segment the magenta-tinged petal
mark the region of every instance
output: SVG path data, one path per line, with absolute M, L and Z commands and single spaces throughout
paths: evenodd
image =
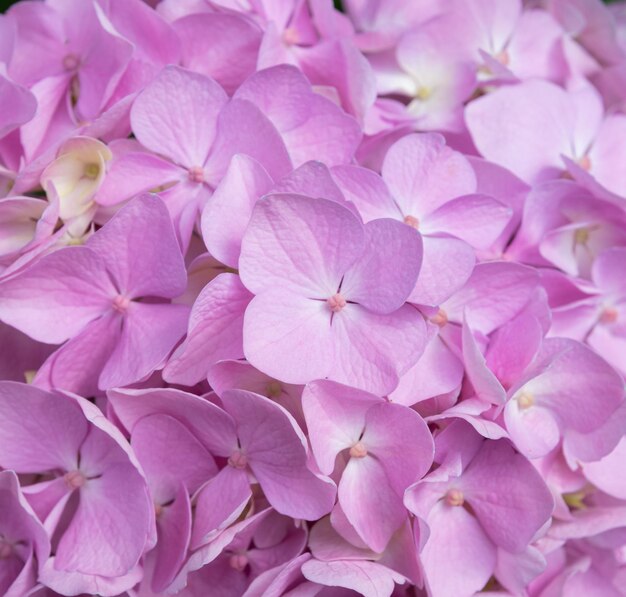
M 242 280 L 248 289 L 255 293 L 277 288 L 279 284 L 309 298 L 327 299 L 337 292 L 343 274 L 357 259 L 365 248 L 365 232 L 362 224 L 348 209 L 332 201 L 296 195 L 279 194 L 269 196 L 256 204 L 241 247 L 240 268 Z
M 256 160 L 244 155 L 234 155 L 226 173 L 207 204 L 202 215 L 202 234 L 206 245 L 212 255 L 224 264 L 234 268 L 238 267 L 242 239 L 249 222 L 254 204 L 271 189 L 273 182 L 263 167 Z
M 247 471 L 227 465 L 214 477 L 203 486 L 195 497 L 196 506 L 191 541 L 191 549 L 195 550 L 202 545 L 208 543 L 214 535 L 233 523 L 241 514 L 252 495 Z
M 455 236 L 467 242 L 475 248 L 485 250 L 491 247 L 498 238 L 511 218 L 513 212 L 509 207 L 486 195 L 467 195 L 449 201 L 432 213 L 424 220 L 423 233 L 428 235 L 429 231 L 438 232 L 444 232 Z
M 60 343 L 74 336 L 91 321 L 110 309 L 114 291 L 105 271 L 103 260 L 93 251 L 84 247 L 66 247 L 43 257 L 13 277 L 0 283 L 0 319 L 37 340 L 50 343 Z
M 0 101 L 3 107 L 2 114 L 0 118 L 0 139 L 16 128 L 32 119 L 36 111 L 37 103 L 32 93 L 27 89 L 14 83 L 0 75 Z
M 342 450 L 350 447 L 358 441 L 365 425 L 365 415 L 372 406 L 379 403 L 382 399 L 367 392 L 326 380 L 318 380 L 310 383 L 305 387 L 302 397 L 303 407 L 309 433 L 309 440 L 318 465 L 324 474 L 331 474 L 335 467 L 336 456 Z
M 382 169 L 382 175 L 404 216 L 411 216 L 420 219 L 432 212 L 451 199 L 464 195 L 474 193 L 476 189 L 476 179 L 471 166 L 464 156 L 446 146 L 445 140 L 441 135 L 429 133 L 405 136 L 394 144 L 387 152 Z
M 257 57 L 262 35 L 260 28 L 251 20 L 235 13 L 218 13 L 192 14 L 175 21 L 173 26 L 182 43 L 182 65 L 195 72 L 211 77 L 223 87 L 231 95 L 247 77 L 255 72 Z
M 106 394 L 117 417 L 127 430 L 131 431 L 134 426 L 142 417 L 154 414 L 163 414 L 171 416 L 183 423 L 202 444 L 215 456 L 229 457 L 237 444 L 234 422 L 230 416 L 217 406 L 201 397 L 174 389 L 167 388 L 142 390 L 124 389 L 111 390 Z
M 382 219 L 369 222 L 365 227 L 365 250 L 352 267 L 346 272 L 341 285 L 341 294 L 375 313 L 388 314 L 402 306 L 415 286 L 422 262 L 422 240 L 420 235 L 410 227 L 391 219 Z M 395 267 L 388 267 L 388 263 L 393 263 Z
M 496 548 L 486 535 L 477 520 L 462 507 L 449 505 L 443 499 L 434 506 L 427 521 L 431 532 L 420 555 L 424 569 L 426 582 L 433 595 L 441 595 L 463 597 L 470 597 L 483 588 L 494 571 L 496 563 Z
M 403 584 L 406 580 L 403 576 L 380 564 L 366 560 L 356 561 L 348 561 L 340 560 L 325 562 L 313 558 L 302 564 L 302 574 L 309 580 L 328 587 L 342 587 L 351 590 L 365 597 L 382 597 L 393 593 L 395 583 Z M 328 595 L 337 594 L 333 592 Z
M 334 180 L 331 176 L 329 168 L 321 162 L 316 160 L 312 160 L 305 163 L 294 170 L 288 175 L 279 180 L 272 189 L 272 193 L 284 193 L 304 195 L 310 197 L 314 197 L 330 199 L 345 206 L 345 207 L 358 214 L 353 205 L 346 199 Z
M 99 388 L 104 389 L 122 386 L 138 381 L 147 376 L 164 363 L 166 358 L 176 344 L 184 335 L 189 311 L 187 305 L 141 303 L 133 302 L 124 314 L 122 331 L 119 342 L 103 370 L 99 380 Z
M 0 442 L 3 447 L 0 453 L 0 467 L 7 469 L 13 469 L 21 473 L 38 472 L 59 469 L 71 470 L 77 466 L 78 451 L 87 433 L 87 424 L 79 408 L 72 399 L 59 395 L 49 393 L 30 385 L 7 381 L 2 381 L 0 385 L 0 419 L 4 422 L 0 426 Z
M 192 514 L 188 491 L 184 484 L 180 483 L 174 495 L 173 502 L 161 510 L 157 518 L 158 539 L 156 560 L 152 580 L 152 587 L 154 591 L 159 592 L 164 591 L 174 579 L 182 566 L 186 556 L 191 536 Z
M 181 166 L 188 168 L 204 166 L 216 134 L 216 118 L 227 101 L 226 93 L 215 81 L 203 75 L 194 73 L 176 66 L 167 66 L 159 75 L 136 99 L 131 110 L 131 124 L 137 139 L 146 147 L 157 154 L 165 155 Z
M 330 512 L 334 503 L 336 490 L 334 483 L 329 479 L 316 475 L 307 468 L 307 453 L 305 437 L 291 416 L 281 407 L 265 397 L 242 390 L 227 390 L 221 398 L 225 408 L 237 422 L 237 430 L 242 449 L 255 476 L 261 485 L 268 500 L 277 511 L 288 516 L 310 520 L 315 520 Z
M 409 297 L 411 303 L 433 306 L 438 306 L 449 298 L 467 282 L 473 271 L 476 260 L 474 250 L 464 241 L 453 237 L 422 236 L 423 250 L 423 259 L 416 285 Z
M 623 438 L 612 452 L 600 460 L 595 462 L 591 462 L 584 465 L 584 474 L 588 480 L 603 491 L 619 499 L 626 499 L 626 476 L 624 474 L 622 465 L 626 456 L 626 438 Z
M 286 290 L 275 289 L 254 297 L 247 308 L 244 317 L 243 346 L 246 359 L 254 366 L 268 375 L 286 383 L 303 384 L 314 379 L 327 377 L 333 366 L 333 357 L 335 350 L 330 322 L 332 313 L 325 301 L 308 299 Z M 301 358 L 306 353 L 306 359 Z
M 592 277 L 597 286 L 604 291 L 609 293 L 613 293 L 617 296 L 621 297 L 626 295 L 626 249 L 617 247 L 608 249 L 602 253 L 595 259 L 592 270 Z
M 535 468 L 504 439 L 496 442 L 487 441 L 464 472 L 459 485 L 486 533 L 495 544 L 510 552 L 518 553 L 525 549 L 542 526 L 550 519 L 554 503 L 549 489 Z
M 88 240 L 87 246 L 96 252 L 105 263 L 120 294 L 128 298 L 150 296 L 173 298 L 183 293 L 186 285 L 186 272 L 170 216 L 164 203 L 159 197 L 144 195 L 135 199 L 123 208 L 101 229 Z
M 179 486 L 183 486 L 188 494 L 192 494 L 205 482 L 218 472 L 213 457 L 185 425 L 169 415 L 161 414 L 153 414 L 140 419 L 132 428 L 131 445 L 144 471 L 154 502 L 162 506 L 179 495 Z
M 191 386 L 205 378 L 211 366 L 219 360 L 243 358 L 242 342 L 244 313 L 252 296 L 242 285 L 238 276 L 225 272 L 213 279 L 202 291 L 192 307 L 186 341 L 175 350 L 164 370 L 164 378 L 168 381 Z
M 366 310 L 358 305 L 350 304 L 339 313 L 335 314 L 332 325 L 334 352 L 334 362 L 328 377 L 333 380 L 381 395 L 386 395 L 397 386 L 400 375 L 417 362 L 425 347 L 426 341 L 426 330 L 424 321 L 420 313 L 412 306 L 406 305 L 387 315 L 380 315 Z

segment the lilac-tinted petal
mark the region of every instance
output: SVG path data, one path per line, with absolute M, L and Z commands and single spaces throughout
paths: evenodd
M 426 133 L 405 136 L 394 144 L 387 152 L 382 169 L 382 175 L 404 216 L 411 216 L 421 219 L 451 199 L 464 195 L 474 193 L 476 188 L 476 179 L 471 166 L 464 156 L 446 146 L 444 138 L 438 134 Z
M 212 536 L 232 524 L 241 514 L 252 495 L 247 473 L 232 466 L 225 466 L 220 472 L 203 486 L 195 497 L 195 514 L 191 542 L 191 549 L 196 549 L 210 540 Z
M 473 250 L 465 241 L 450 237 L 423 236 L 423 260 L 416 285 L 409 297 L 410 302 L 423 305 L 436 306 L 447 300 L 467 282 L 474 268 L 476 258 Z
M 249 222 L 255 202 L 269 191 L 273 182 L 263 167 L 256 160 L 244 155 L 234 155 L 226 173 L 207 204 L 202 215 L 202 235 L 209 252 L 224 264 L 234 268 L 238 267 L 242 239 Z
M 445 232 L 455 236 L 467 242 L 475 248 L 485 250 L 491 247 L 498 238 L 511 218 L 513 212 L 509 207 L 486 195 L 467 195 L 449 201 L 427 217 L 424 222 L 423 233 L 427 235 L 429 231 L 438 232 Z
M 386 314 L 396 310 L 402 306 L 415 286 L 422 262 L 422 240 L 420 235 L 410 227 L 391 219 L 380 219 L 369 222 L 365 227 L 366 249 L 356 262 L 345 274 L 341 287 L 341 293 L 348 300 L 352 300 L 375 313 Z M 395 267 L 389 267 L 388 263 L 393 263 Z
M 343 274 L 357 259 L 365 248 L 365 233 L 363 225 L 348 209 L 332 201 L 296 195 L 269 195 L 255 205 L 250 224 L 242 241 L 240 264 L 242 280 L 248 289 L 255 293 L 275 288 L 279 285 L 311 298 L 327 299 L 337 292 Z
M 77 466 L 78 450 L 87 433 L 87 424 L 79 408 L 72 399 L 59 395 L 49 393 L 32 386 L 15 382 L 5 381 L 0 383 L 0 418 L 3 422 L 0 428 L 0 443 L 3 447 L 0 453 L 0 467 L 23 473 L 47 471 L 59 468 L 71 470 Z
M 612 293 L 621 297 L 626 295 L 626 249 L 617 247 L 608 249 L 602 253 L 595 259 L 592 270 L 592 277 L 597 286 L 605 292 Z
M 244 313 L 252 296 L 242 285 L 238 276 L 228 273 L 224 273 L 217 276 L 203 289 L 192 307 L 186 340 L 176 350 L 168 362 L 163 374 L 167 381 L 191 386 L 205 378 L 211 366 L 219 360 L 243 358 L 243 323 Z
M 255 72 L 257 56 L 261 40 L 261 30 L 252 20 L 235 13 L 218 13 L 193 14 L 175 21 L 174 28 L 180 37 L 182 44 L 182 65 L 193 71 L 213 78 L 231 95 L 249 75 Z
M 600 460 L 595 462 L 591 462 L 584 465 L 584 474 L 588 480 L 603 491 L 619 499 L 626 499 L 626 476 L 624 474 L 622 465 L 626 456 L 626 438 L 623 438 L 612 452 Z
M 254 297 L 247 308 L 244 318 L 243 342 L 245 356 L 250 363 L 268 375 L 286 383 L 302 384 L 315 379 L 326 377 L 332 368 L 334 349 L 331 325 L 331 312 L 326 303 L 302 297 L 285 290 L 276 289 Z M 306 359 L 301 358 L 306 353 Z
M 0 139 L 16 128 L 32 119 L 37 108 L 37 103 L 32 93 L 25 88 L 12 82 L 6 78 L 0 75 L 0 101 L 3 107 L 2 114 L 0 118 Z
M 194 73 L 176 66 L 167 66 L 159 75 L 136 99 L 131 110 L 131 122 L 134 133 L 141 144 L 158 154 L 165 155 L 181 166 L 188 168 L 204 165 L 216 134 L 216 118 L 227 101 L 226 93 L 215 81 L 203 75 Z
M 99 380 L 99 385 L 101 389 L 123 386 L 146 377 L 162 364 L 176 344 L 184 336 L 189 311 L 187 305 L 138 303 L 132 302 L 124 315 L 122 331 L 119 343 L 104 368 Z
M 205 447 L 214 455 L 228 457 L 237 445 L 234 422 L 230 416 L 217 406 L 201 397 L 174 389 L 160 389 L 136 390 L 130 389 L 109 391 L 107 395 L 117 417 L 128 431 L 132 431 L 133 427 L 142 417 L 154 414 L 164 414 L 172 416 L 182 422 Z
M 405 583 L 405 578 L 392 570 L 375 562 L 365 560 L 359 561 L 350 561 L 338 560 L 330 562 L 325 562 L 314 559 L 310 559 L 302 565 L 302 574 L 308 579 L 319 584 L 331 587 L 343 587 L 351 590 L 365 597 L 384 597 L 392 594 L 394 587 L 394 583 Z
M 162 505 L 176 498 L 181 484 L 188 494 L 192 494 L 205 482 L 218 472 L 213 457 L 185 425 L 169 415 L 155 414 L 141 418 L 132 428 L 131 445 L 144 472 L 153 498 L 156 504 Z
M 15 276 L 0 283 L 0 319 L 37 340 L 50 343 L 60 343 L 74 336 L 90 322 L 109 309 L 115 292 L 107 277 L 103 262 L 95 252 L 85 247 L 67 247 L 44 256 Z
M 318 380 L 310 383 L 305 387 L 302 397 L 303 407 L 309 433 L 309 440 L 318 465 L 324 474 L 331 474 L 335 467 L 336 456 L 342 450 L 350 447 L 358 441 L 365 425 L 365 415 L 370 408 L 382 400 L 378 397 L 363 391 L 326 380 Z
M 330 171 L 326 165 L 319 161 L 312 160 L 305 163 L 294 170 L 288 175 L 279 180 L 273 188 L 271 193 L 284 193 L 304 195 L 311 197 L 329 199 L 341 204 L 353 211 L 358 215 L 358 213 L 345 197 L 331 176 Z
M 187 488 L 181 483 L 178 487 L 173 502 L 162 510 L 157 520 L 158 536 L 157 554 L 152 581 L 152 587 L 154 591 L 159 592 L 164 591 L 174 579 L 185 559 L 191 536 L 191 529 L 192 519 L 191 505 Z
M 375 314 L 355 304 L 349 304 L 339 313 L 335 314 L 332 325 L 334 348 L 334 360 L 328 378 L 381 395 L 386 395 L 397 386 L 400 375 L 417 362 L 425 347 L 426 341 L 425 323 L 420 313 L 408 304 L 387 315 Z
M 506 427 L 513 441 L 518 449 L 529 458 L 538 458 L 544 456 L 557 446 L 560 438 L 560 431 L 557 423 L 549 410 L 537 405 L 524 409 L 520 408 L 517 400 L 512 399 L 507 404 L 504 411 L 504 416 Z
M 334 484 L 330 479 L 316 475 L 307 468 L 307 453 L 305 437 L 291 416 L 283 408 L 266 398 L 253 393 L 241 390 L 227 390 L 221 398 L 225 408 L 237 422 L 238 435 L 242 449 L 247 455 L 250 467 L 261 485 L 268 500 L 277 511 L 288 516 L 310 520 L 315 520 L 330 512 L 334 503 L 336 490 Z
M 525 549 L 539 530 L 550 518 L 554 504 L 550 491 L 537 471 L 524 456 L 516 452 L 508 442 L 502 440 L 497 442 L 487 441 L 462 475 L 460 483 L 465 496 L 485 531 L 495 544 L 510 552 L 518 553 Z
M 496 563 L 496 548 L 485 534 L 477 520 L 462 507 L 449 506 L 443 500 L 435 505 L 428 518 L 428 525 L 430 529 L 430 535 L 420 555 L 423 564 L 427 585 L 433 595 L 446 595 L 458 597 L 470 597 L 483 588 L 493 573 Z
M 89 239 L 87 246 L 99 254 L 116 284 L 119 293 L 130 298 L 149 296 L 173 298 L 183 293 L 186 285 L 186 273 L 184 263 L 167 208 L 160 198 L 148 195 L 141 195 L 123 208 L 100 230 Z
M 218 118 L 216 138 L 206 164 L 206 179 L 215 186 L 224 175 L 233 156 L 237 154 L 246 154 L 261 163 L 271 177 L 277 179 L 287 174 L 293 167 L 281 136 L 271 122 L 254 104 L 242 99 L 232 99 L 220 113 Z
M 91 322 L 78 334 L 60 347 L 48 357 L 37 372 L 34 382 L 41 387 L 53 389 L 57 388 L 76 393 L 83 396 L 91 396 L 99 394 L 98 379 L 119 342 L 122 331 L 122 319 L 116 312 L 112 312 Z

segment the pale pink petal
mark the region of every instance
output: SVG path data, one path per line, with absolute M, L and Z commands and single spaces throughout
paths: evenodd
M 252 296 L 242 285 L 238 276 L 227 272 L 219 275 L 206 285 L 194 303 L 189 319 L 187 338 L 176 350 L 168 362 L 162 374 L 167 381 L 191 386 L 205 378 L 211 366 L 219 360 L 240 358 L 244 357 L 243 346 L 243 327 L 244 313 Z
M 3 446 L 0 456 L 0 467 L 7 469 L 13 469 L 20 473 L 39 472 L 60 468 L 72 471 L 77 465 L 78 451 L 87 433 L 87 423 L 78 407 L 72 399 L 59 395 L 51 394 L 33 386 L 4 380 L 0 385 L 0 417 L 3 423 L 0 427 L 0 442 Z
M 176 66 L 167 66 L 158 76 L 136 99 L 131 110 L 131 122 L 134 133 L 141 144 L 158 154 L 166 156 L 185 168 L 204 165 L 216 134 L 216 120 L 220 111 L 227 101 L 226 93 L 215 81 L 203 75 L 194 73 Z
M 287 193 L 303 195 L 333 200 L 358 214 L 353 205 L 346 199 L 334 180 L 331 176 L 329 168 L 320 161 L 311 160 L 305 163 L 294 170 L 288 175 L 280 180 L 272 189 L 272 193 Z
M 254 293 L 276 288 L 279 284 L 311 298 L 326 299 L 337 293 L 343 274 L 357 259 L 365 247 L 365 233 L 361 222 L 346 208 L 332 201 L 321 199 L 314 199 L 298 195 L 279 194 L 269 196 L 256 203 L 250 224 L 242 242 L 240 268 L 243 283 Z
M 37 108 L 37 103 L 35 98 L 29 90 L 15 83 L 0 75 L 0 101 L 3 107 L 2 114 L 0 118 L 0 139 L 16 128 L 32 119 Z
M 535 405 L 525 409 L 521 408 L 515 399 L 508 401 L 504 411 L 504 418 L 507 430 L 516 446 L 523 454 L 532 459 L 544 456 L 558 445 L 560 438 L 560 433 L 558 425 L 550 411 L 542 406 Z
M 87 246 L 97 252 L 106 265 L 120 294 L 130 298 L 149 296 L 173 298 L 183 293 L 186 286 L 186 272 L 183 260 L 168 211 L 162 200 L 156 196 L 142 195 L 124 207 L 101 229 L 88 240 Z
M 365 227 L 365 250 L 352 267 L 346 271 L 341 286 L 341 294 L 348 300 L 353 300 L 374 313 L 388 314 L 402 306 L 415 286 L 422 262 L 422 237 L 410 227 L 391 219 L 380 219 L 369 222 Z M 388 267 L 388 263 L 393 263 L 395 267 Z
M 626 437 L 619 442 L 615 449 L 609 454 L 597 462 L 591 462 L 584 465 L 584 474 L 588 480 L 603 491 L 619 499 L 626 499 L 626 476 L 623 469 L 623 463 L 626 456 Z
M 204 241 L 211 254 L 224 264 L 234 268 L 238 267 L 242 239 L 251 217 L 253 207 L 257 200 L 268 192 L 274 183 L 263 167 L 256 160 L 244 155 L 234 155 L 226 173 L 207 204 L 202 214 L 202 233 Z
M 626 296 L 626 248 L 615 247 L 608 249 L 600 254 L 595 260 L 592 269 L 592 277 L 597 286 L 605 292 L 614 294 L 620 297 Z

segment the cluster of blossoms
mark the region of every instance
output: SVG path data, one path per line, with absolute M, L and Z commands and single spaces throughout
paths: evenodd
M 221 597 L 473 596 L 618 597 L 626 593 L 626 7 L 585 0 L 345 0 L 343 13 L 327 0 L 50 0 L 18 2 L 0 20 L 0 595 L 11 597 L 67 595 Z

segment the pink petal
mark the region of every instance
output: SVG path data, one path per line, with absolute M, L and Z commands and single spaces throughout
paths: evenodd
M 335 316 L 331 327 L 335 349 L 333 366 L 328 376 L 334 380 L 381 395 L 386 395 L 397 386 L 400 375 L 417 362 L 425 347 L 426 341 L 426 332 L 423 318 L 417 310 L 408 304 L 388 315 L 379 315 L 368 311 L 358 305 L 349 305 Z
M 352 300 L 375 313 L 386 314 L 401 308 L 416 284 L 422 261 L 422 240 L 420 235 L 410 227 L 391 219 L 381 219 L 369 222 L 365 227 L 365 251 L 351 268 L 346 272 L 341 285 L 341 292 L 348 300 Z M 393 268 L 388 267 L 388 263 L 395 263 Z
M 60 343 L 76 335 L 91 321 L 109 309 L 114 292 L 105 270 L 103 262 L 95 252 L 85 247 L 67 247 L 44 256 L 13 277 L 2 282 L 0 300 L 0 319 L 11 326 L 15 327 L 37 340 L 50 343 Z
M 187 488 L 181 482 L 176 493 L 173 502 L 162 510 L 157 520 L 158 536 L 157 552 L 152 581 L 152 589 L 157 592 L 164 591 L 173 581 L 183 564 L 186 556 L 191 536 L 191 529 L 192 519 L 191 505 Z
M 142 195 L 124 207 L 101 229 L 88 240 L 87 246 L 97 252 L 111 274 L 119 293 L 130 298 L 145 296 L 153 296 L 165 298 L 173 298 L 183 293 L 186 286 L 186 270 L 169 214 L 165 205 L 160 198 L 149 195 Z
M 202 487 L 195 498 L 195 514 L 191 542 L 191 548 L 195 550 L 204 544 L 208 543 L 213 536 L 233 523 L 240 516 L 252 495 L 247 473 L 231 466 L 226 466 Z
M 323 162 L 330 166 L 350 162 L 361 137 L 359 126 L 353 118 L 346 114 L 331 101 L 312 91 L 310 84 L 302 73 L 294 67 L 284 64 L 256 72 L 237 91 L 234 97 L 247 100 L 255 104 L 274 124 L 284 140 L 294 165 L 298 166 L 309 160 L 315 159 Z
M 329 475 L 334 471 L 336 458 L 340 451 L 350 447 L 358 441 L 364 429 L 366 412 L 382 399 L 369 393 L 326 380 L 317 380 L 306 385 L 302 397 L 303 407 L 309 434 L 309 440 L 318 465 L 322 472 Z
M 237 444 L 234 422 L 230 416 L 214 404 L 198 396 L 170 388 L 141 390 L 126 389 L 111 390 L 106 394 L 117 417 L 127 430 L 132 431 L 133 427 L 142 417 L 154 414 L 162 414 L 171 416 L 184 424 L 201 443 L 215 456 L 229 457 Z
M 285 194 L 269 196 L 256 204 L 249 227 L 243 239 L 240 262 L 242 280 L 248 289 L 255 293 L 281 286 L 313 298 L 327 299 L 337 292 L 343 274 L 354 263 L 365 247 L 365 233 L 361 222 L 347 209 L 332 201 Z
M 188 317 L 188 307 L 184 305 L 140 303 L 133 301 L 124 315 L 122 331 L 119 343 L 102 371 L 98 385 L 102 389 L 123 386 L 142 379 L 147 376 L 163 363 L 176 344 L 184 335 Z
M 473 249 L 464 241 L 450 237 L 422 236 L 423 248 L 423 260 L 416 285 L 409 297 L 410 302 L 424 305 L 437 306 L 448 299 L 467 282 L 473 271 L 476 259 Z
M 404 216 L 413 216 L 421 219 L 451 199 L 464 195 L 474 193 L 476 189 L 476 179 L 471 166 L 464 156 L 446 146 L 444 138 L 440 134 L 426 133 L 405 136 L 394 144 L 387 152 L 382 169 L 382 175 Z
M 3 107 L 2 115 L 0 118 L 0 139 L 13 130 L 32 119 L 37 108 L 37 103 L 35 98 L 32 93 L 25 88 L 12 82 L 3 76 L 0 76 L 0 101 Z
M 3 446 L 0 456 L 0 467 L 8 469 L 13 469 L 21 473 L 44 471 L 60 468 L 70 470 L 76 468 L 78 451 L 88 431 L 87 424 L 79 408 L 72 399 L 56 394 L 51 394 L 33 386 L 4 380 L 0 385 L 0 417 L 4 423 L 0 426 L 0 442 Z
M 428 525 L 430 529 L 430 535 L 420 555 L 423 565 L 428 589 L 435 595 L 465 596 L 469 597 L 484 587 L 494 570 L 496 563 L 496 548 L 485 534 L 477 520 L 462 507 L 449 506 L 442 500 L 435 505 L 428 518 Z
M 447 233 L 466 241 L 475 248 L 485 250 L 491 247 L 498 238 L 511 218 L 513 212 L 509 207 L 486 195 L 466 195 L 452 200 L 440 207 L 425 219 L 422 233 L 426 234 L 430 231 Z
M 533 406 L 527 409 L 521 409 L 516 400 L 510 400 L 505 407 L 504 416 L 506 427 L 513 441 L 518 449 L 529 458 L 539 458 L 546 455 L 558 445 L 560 438 L 560 431 L 553 415 L 548 409 L 541 406 Z
M 336 488 L 330 479 L 315 475 L 307 468 L 307 453 L 305 437 L 291 416 L 281 407 L 268 399 L 253 393 L 242 390 L 228 390 L 221 396 L 226 410 L 237 422 L 237 428 L 242 450 L 247 454 L 250 467 L 261 485 L 268 500 L 277 511 L 288 516 L 310 520 L 315 520 L 330 512 L 334 503 Z
M 261 40 L 261 30 L 253 21 L 235 13 L 230 14 L 219 13 L 192 14 L 175 21 L 173 26 L 182 43 L 182 65 L 193 71 L 213 78 L 231 95 L 248 76 L 255 72 L 257 56 Z
M 145 473 L 152 496 L 156 504 L 162 505 L 177 498 L 181 484 L 188 494 L 193 494 L 200 486 L 218 472 L 213 457 L 185 425 L 169 415 L 155 414 L 141 418 L 132 428 L 131 445 Z
M 211 366 L 219 360 L 242 358 L 244 353 L 242 340 L 244 313 L 252 296 L 242 285 L 238 276 L 228 273 L 224 273 L 217 276 L 203 289 L 192 307 L 186 340 L 176 349 L 162 373 L 167 381 L 191 386 L 205 378 Z
M 608 249 L 602 253 L 595 259 L 592 270 L 592 277 L 597 286 L 605 292 L 614 294 L 621 297 L 626 295 L 626 248 L 616 247 Z
M 268 375 L 286 383 L 302 384 L 314 379 L 327 377 L 333 365 L 334 347 L 332 329 L 330 324 L 331 312 L 325 301 L 313 300 L 305 298 L 286 290 L 278 290 L 266 292 L 253 298 L 246 310 L 244 318 L 243 343 L 245 357 L 251 364 Z M 307 359 L 301 358 L 306 351 Z
M 460 487 L 485 531 L 493 542 L 507 551 L 518 553 L 525 549 L 539 530 L 550 518 L 554 505 L 551 493 L 541 476 L 525 457 L 515 451 L 513 447 L 505 440 L 486 442 L 461 477 Z
M 226 93 L 215 81 L 203 75 L 194 73 L 176 66 L 167 66 L 149 86 L 145 88 L 135 101 L 131 110 L 131 122 L 133 130 L 140 143 L 155 153 L 169 157 L 176 163 L 186 168 L 204 165 L 216 135 L 216 118 L 227 101 Z
M 242 240 L 251 216 L 253 207 L 257 200 L 268 192 L 274 183 L 263 167 L 256 160 L 244 155 L 234 155 L 226 173 L 207 204 L 202 215 L 202 235 L 209 252 L 224 264 L 234 268 L 238 267 Z

